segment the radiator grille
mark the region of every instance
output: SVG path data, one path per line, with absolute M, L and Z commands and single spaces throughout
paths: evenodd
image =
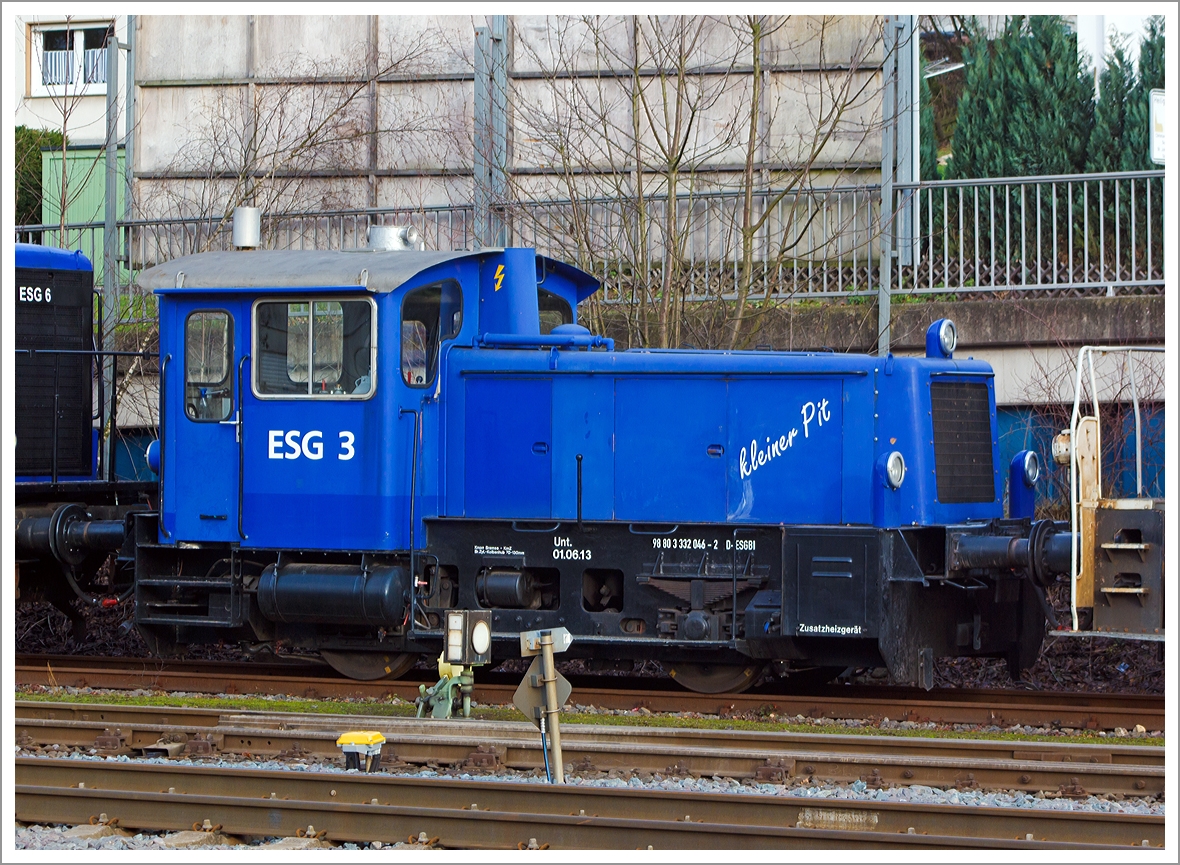
M 970 503 L 991 502 L 995 500 L 995 483 L 990 410 L 987 385 L 983 383 L 953 382 L 939 382 L 931 385 L 934 448 L 938 500 L 943 503 Z

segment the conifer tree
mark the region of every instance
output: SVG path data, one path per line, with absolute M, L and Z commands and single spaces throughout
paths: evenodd
M 930 85 L 925 75 L 926 62 L 923 58 L 920 73 L 920 115 L 919 119 L 920 131 L 920 180 L 938 180 L 937 148 L 934 112 Z
M 1090 138 L 1085 167 L 1087 172 L 1119 171 L 1127 154 L 1128 111 L 1137 85 L 1134 67 L 1127 57 L 1123 39 L 1113 39 L 1110 52 L 1099 80 L 1099 94 L 1095 110 L 1095 123 Z
M 989 44 L 984 33 L 974 24 L 968 27 L 970 43 L 964 50 L 965 74 L 964 85 L 958 108 L 958 120 L 952 142 L 952 154 L 947 167 L 947 177 L 979 177 L 996 176 L 1002 165 L 1002 122 L 1003 114 L 1002 103 L 1005 44 Z
M 1150 161 L 1150 90 L 1164 88 L 1164 20 L 1162 16 L 1153 16 L 1147 20 L 1146 34 L 1140 46 L 1137 80 L 1128 97 L 1122 151 L 1117 170 L 1147 170 L 1161 168 Z
M 965 178 L 1074 173 L 1083 170 L 1093 122 L 1093 85 L 1088 70 L 1078 66 L 1075 36 L 1058 16 L 1012 16 L 1000 36 L 989 42 L 978 25 L 971 29 L 971 46 L 965 53 L 967 68 L 948 176 Z

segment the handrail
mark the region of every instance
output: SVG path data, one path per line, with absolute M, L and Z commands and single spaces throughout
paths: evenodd
M 915 190 L 921 188 L 969 187 L 995 185 L 1015 185 L 1151 178 L 1164 178 L 1165 170 L 1150 170 L 1048 175 L 1012 176 L 989 178 L 964 178 L 892 183 L 894 190 Z M 341 209 L 266 214 L 264 220 L 439 213 L 473 209 L 473 205 L 466 203 L 401 207 Z M 771 188 L 756 190 L 754 196 L 806 196 L 880 192 L 880 183 L 846 186 L 812 186 L 795 189 Z M 118 227 L 145 227 L 166 224 L 188 225 L 207 224 L 224 224 L 228 230 L 231 218 L 225 214 L 204 216 L 180 216 L 149 219 L 118 220 Z M 589 196 L 581 198 L 542 199 L 504 202 L 497 209 L 511 209 L 613 203 L 630 200 L 607 196 Z M 65 223 L 15 225 L 15 233 L 102 228 L 103 222 L 73 222 Z M 678 193 L 675 198 L 679 201 L 739 198 L 745 194 L 739 190 L 717 190 L 704 192 L 695 191 Z M 668 195 L 644 195 L 644 202 L 664 202 Z
M 1133 179 L 1146 178 L 1164 178 L 1165 170 L 1148 170 L 1086 173 L 1082 174 L 1016 176 L 989 178 L 970 178 L 935 180 L 924 180 L 916 182 L 893 182 L 893 189 L 941 188 L 946 187 L 1000 185 L 1015 185 Z
M 1077 442 L 1078 426 L 1082 418 L 1080 411 L 1084 364 L 1088 362 L 1088 376 L 1095 419 L 1100 419 L 1099 401 L 1093 357 L 1095 353 L 1104 354 L 1126 353 L 1131 366 L 1132 388 L 1132 398 L 1136 421 L 1137 493 L 1142 495 L 1142 472 L 1140 414 L 1138 395 L 1134 382 L 1134 353 L 1164 353 L 1164 347 L 1145 347 L 1119 346 L 1107 347 L 1086 345 L 1079 348 L 1075 380 L 1075 393 L 1070 422 L 1070 503 L 1071 541 L 1071 588 L 1070 601 L 1073 631 L 1079 630 L 1077 606 L 1077 582 L 1079 575 L 1078 565 L 1080 536 L 1079 515 L 1079 480 L 1077 476 Z M 1101 430 L 1099 422 L 1096 461 L 1098 495 L 1102 496 L 1101 463 Z
M 983 295 L 1012 289 L 1093 296 L 1143 290 L 1162 295 L 1167 248 L 1163 236 L 1163 171 L 1154 170 L 941 180 L 896 184 L 884 199 L 880 184 L 756 189 L 747 204 L 760 214 L 760 228 L 748 239 L 741 232 L 744 193 L 740 190 L 695 190 L 636 199 L 603 195 L 500 202 L 492 207 L 505 218 L 511 245 L 534 246 L 540 254 L 575 260 L 602 281 L 601 302 L 609 305 L 646 303 L 672 289 L 687 302 L 745 298 L 752 301 L 873 296 L 879 291 L 885 250 L 898 257 L 889 290 L 892 295 Z M 345 249 L 365 246 L 367 225 L 415 220 L 431 249 L 469 248 L 476 243 L 472 204 L 457 204 L 267 214 L 263 223 L 267 249 Z M 139 270 L 202 249 L 230 249 L 230 218 L 219 215 L 130 220 L 118 223 L 129 252 L 118 279 L 130 281 Z M 18 226 L 17 238 L 51 240 L 98 254 L 99 223 Z M 649 208 L 647 228 L 636 225 L 640 205 Z
M 157 503 L 159 511 L 159 530 L 166 539 L 171 538 L 171 533 L 166 529 L 165 522 L 164 502 L 165 488 L 165 443 L 162 436 L 159 440 L 159 477 Z M 172 358 L 170 352 L 162 357 L 159 372 L 158 403 L 158 425 L 162 428 L 165 416 L 165 405 L 166 385 L 165 374 L 168 363 Z
M 533 335 L 485 333 L 479 339 L 478 344 L 482 347 L 511 347 L 530 348 L 553 347 L 583 347 L 594 348 L 603 347 L 610 351 L 614 351 L 614 339 L 598 335 L 586 334 Z
M 243 369 L 245 364 L 250 358 L 250 354 L 245 354 L 239 359 L 237 376 L 238 392 L 238 403 L 236 415 L 236 435 L 238 447 L 238 488 L 237 529 L 241 540 L 247 540 L 243 525 L 244 485 L 244 412 L 245 393 L 243 389 Z

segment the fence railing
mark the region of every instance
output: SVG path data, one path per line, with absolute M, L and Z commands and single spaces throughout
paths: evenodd
M 931 182 L 893 186 L 894 216 L 883 218 L 879 186 L 812 188 L 744 194 L 712 192 L 634 199 L 618 198 L 512 202 L 498 208 L 512 246 L 534 246 L 540 253 L 575 263 L 602 279 L 604 303 L 647 302 L 669 292 L 688 302 L 746 296 L 753 301 L 848 297 L 878 292 L 883 232 L 888 231 L 892 254 L 890 292 L 968 296 L 1008 290 L 1061 296 L 1163 292 L 1163 171 Z M 342 249 L 364 247 L 369 225 L 414 224 L 432 250 L 474 247 L 475 215 L 471 205 L 265 215 L 262 224 L 262 246 L 271 249 Z M 138 271 L 185 254 L 231 248 L 232 220 L 220 217 L 119 221 L 119 284 L 127 292 Z M 102 223 L 17 227 L 17 239 L 84 251 L 95 264 L 97 283 L 102 282 Z
M 672 201 L 666 196 L 637 200 L 596 198 L 579 201 L 529 202 L 510 206 L 507 216 L 512 241 L 576 263 L 597 275 L 604 284 L 603 301 L 612 304 L 656 297 L 668 289 L 689 302 L 736 297 L 743 289 L 751 299 L 784 299 L 803 296 L 841 297 L 876 292 L 877 282 L 880 190 L 875 186 L 757 192 L 748 203 L 741 193 L 684 194 Z
M 895 290 L 924 293 L 1036 290 L 1071 295 L 1162 292 L 1164 275 L 1163 171 L 1151 171 L 960 181 L 944 181 L 894 186 L 897 223 L 892 234 L 900 255 Z M 916 220 L 916 232 L 911 229 L 910 218 Z

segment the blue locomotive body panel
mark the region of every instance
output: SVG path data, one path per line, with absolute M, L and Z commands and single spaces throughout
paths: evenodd
M 245 547 L 338 550 L 406 550 L 410 545 L 412 496 L 415 547 L 426 544 L 425 521 L 433 517 L 565 520 L 577 517 L 579 471 L 583 519 L 630 522 L 892 527 L 943 525 L 1003 516 L 991 370 L 985 363 L 939 358 L 888 358 L 820 353 L 629 350 L 604 352 L 539 334 L 536 281 L 531 250 L 468 253 L 414 270 L 388 292 L 346 283 L 343 269 L 369 263 L 371 256 L 335 253 L 338 276 L 321 284 L 250 285 L 250 279 L 156 289 L 161 296 L 161 354 L 165 366 L 162 541 L 228 541 Z M 285 348 L 288 372 L 302 361 L 303 309 L 368 303 L 373 331 L 371 388 L 362 396 L 328 393 L 314 370 L 298 380 L 305 393 L 266 393 L 258 389 L 268 361 L 259 319 L 264 304 L 285 304 L 292 334 Z M 966 455 L 985 469 L 990 482 L 965 500 L 940 501 L 931 388 L 956 382 L 984 388 L 985 401 L 972 409 L 986 424 L 986 446 Z M 207 363 L 185 344 L 194 315 L 228 322 L 225 357 L 217 362 L 229 398 L 214 417 L 192 403 L 197 389 L 186 362 Z M 403 341 L 414 338 L 402 306 L 424 286 L 457 285 L 454 333 L 425 347 L 436 359 L 411 358 Z M 542 284 L 573 308 L 592 288 L 589 278 L 567 267 L 551 267 Z M 905 481 L 893 490 L 880 478 L 880 458 L 896 451 L 905 459 Z
M 1002 516 L 1002 479 L 999 474 L 990 369 L 980 362 L 819 354 L 633 351 L 612 353 L 561 351 L 554 357 L 539 351 L 462 349 L 451 352 L 445 404 L 449 432 L 443 514 L 452 516 L 574 519 L 578 454 L 583 458 L 583 518 L 643 522 L 737 523 L 823 525 L 925 526 Z M 989 494 L 968 502 L 939 502 L 936 492 L 930 385 L 940 381 L 977 383 L 987 389 Z M 900 451 L 907 465 L 906 482 L 877 496 L 874 472 L 878 457 Z

